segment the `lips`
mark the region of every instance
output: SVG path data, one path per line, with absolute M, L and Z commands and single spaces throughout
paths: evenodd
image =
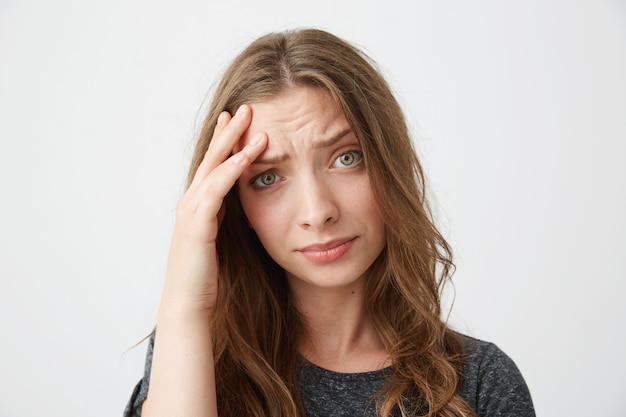
M 338 260 L 351 250 L 356 240 L 356 237 L 351 237 L 349 238 L 343 238 L 317 244 L 310 245 L 296 250 L 300 253 L 308 260 L 314 262 L 330 262 Z

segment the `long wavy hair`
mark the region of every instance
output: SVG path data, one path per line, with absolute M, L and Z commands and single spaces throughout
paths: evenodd
M 404 116 L 388 85 L 373 62 L 359 49 L 329 33 L 314 28 L 267 34 L 256 40 L 238 55 L 226 70 L 214 93 L 196 145 L 188 177 L 190 183 L 210 143 L 219 113 L 225 110 L 233 114 L 241 104 L 268 101 L 285 89 L 296 86 L 316 87 L 328 92 L 343 112 L 362 148 L 366 170 L 385 223 L 386 247 L 370 269 L 365 304 L 392 362 L 392 370 L 377 398 L 378 413 L 383 417 L 398 412 L 404 416 L 476 416 L 457 391 L 462 377 L 464 347 L 461 336 L 449 329 L 441 317 L 440 294 L 453 269 L 451 250 L 433 223 L 426 197 L 424 174 L 413 147 Z M 220 267 L 217 302 L 211 314 L 219 414 L 223 417 L 253 416 L 290 417 L 305 415 L 299 391 L 298 376 L 299 355 L 294 346 L 301 321 L 290 299 L 284 272 L 267 254 L 253 230 L 249 227 L 234 187 L 225 198 L 226 214 L 218 234 L 217 245 Z

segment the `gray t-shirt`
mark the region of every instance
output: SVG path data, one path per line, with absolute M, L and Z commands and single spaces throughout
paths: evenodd
M 463 379 L 460 388 L 460 394 L 476 412 L 479 417 L 534 417 L 535 413 L 530 393 L 522 376 L 514 362 L 494 344 L 466 337 L 466 356 Z M 303 361 L 300 384 L 305 409 L 308 417 L 376 417 L 375 401 L 377 392 L 382 386 L 390 368 L 365 373 L 340 373 L 321 368 L 307 361 Z M 147 395 L 154 342 L 154 335 L 149 342 L 144 376 L 135 388 L 124 413 L 124 417 L 141 417 L 141 406 Z

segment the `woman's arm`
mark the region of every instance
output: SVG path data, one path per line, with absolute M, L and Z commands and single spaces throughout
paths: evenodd
M 163 307 L 160 311 L 158 318 L 158 331 L 156 335 L 148 396 L 143 405 L 142 415 L 147 417 L 191 415 L 196 416 L 217 416 L 214 369 L 210 329 L 206 315 Z

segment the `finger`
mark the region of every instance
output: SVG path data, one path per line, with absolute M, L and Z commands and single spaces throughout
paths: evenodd
M 212 168 L 210 165 L 210 159 L 206 157 L 209 151 L 208 148 L 204 156 L 195 173 L 191 185 L 190 183 L 190 188 L 197 186 L 197 183 L 209 173 Z M 222 111 L 218 116 L 217 122 L 213 134 L 213 138 L 218 135 L 223 131 L 225 126 L 229 123 L 232 117 L 227 111 Z
M 226 111 L 224 111 L 219 114 L 215 128 L 213 133 L 213 137 L 214 137 L 220 134 L 228 124 L 232 118 L 231 114 Z
M 235 115 L 231 118 L 227 112 L 222 112 L 218 118 L 218 122 L 214 131 L 213 137 L 206 152 L 203 160 L 195 174 L 192 183 L 201 181 L 204 178 L 218 165 L 231 155 L 234 148 L 250 125 L 251 119 L 251 108 L 247 105 L 242 105 L 237 111 Z
M 208 158 L 216 157 L 219 163 L 223 162 L 226 158 L 230 156 L 234 148 L 250 125 L 252 118 L 252 111 L 249 105 L 243 104 L 237 111 L 234 116 L 221 126 L 219 132 L 215 133 L 207 151 Z
M 206 178 L 199 183 L 196 196 L 199 200 L 197 206 L 201 214 L 205 218 L 212 218 L 218 214 L 224 198 L 245 170 L 265 149 L 267 145 L 267 135 L 262 132 L 254 136 L 250 142 L 240 151 L 234 154 L 221 164 L 214 168 Z

